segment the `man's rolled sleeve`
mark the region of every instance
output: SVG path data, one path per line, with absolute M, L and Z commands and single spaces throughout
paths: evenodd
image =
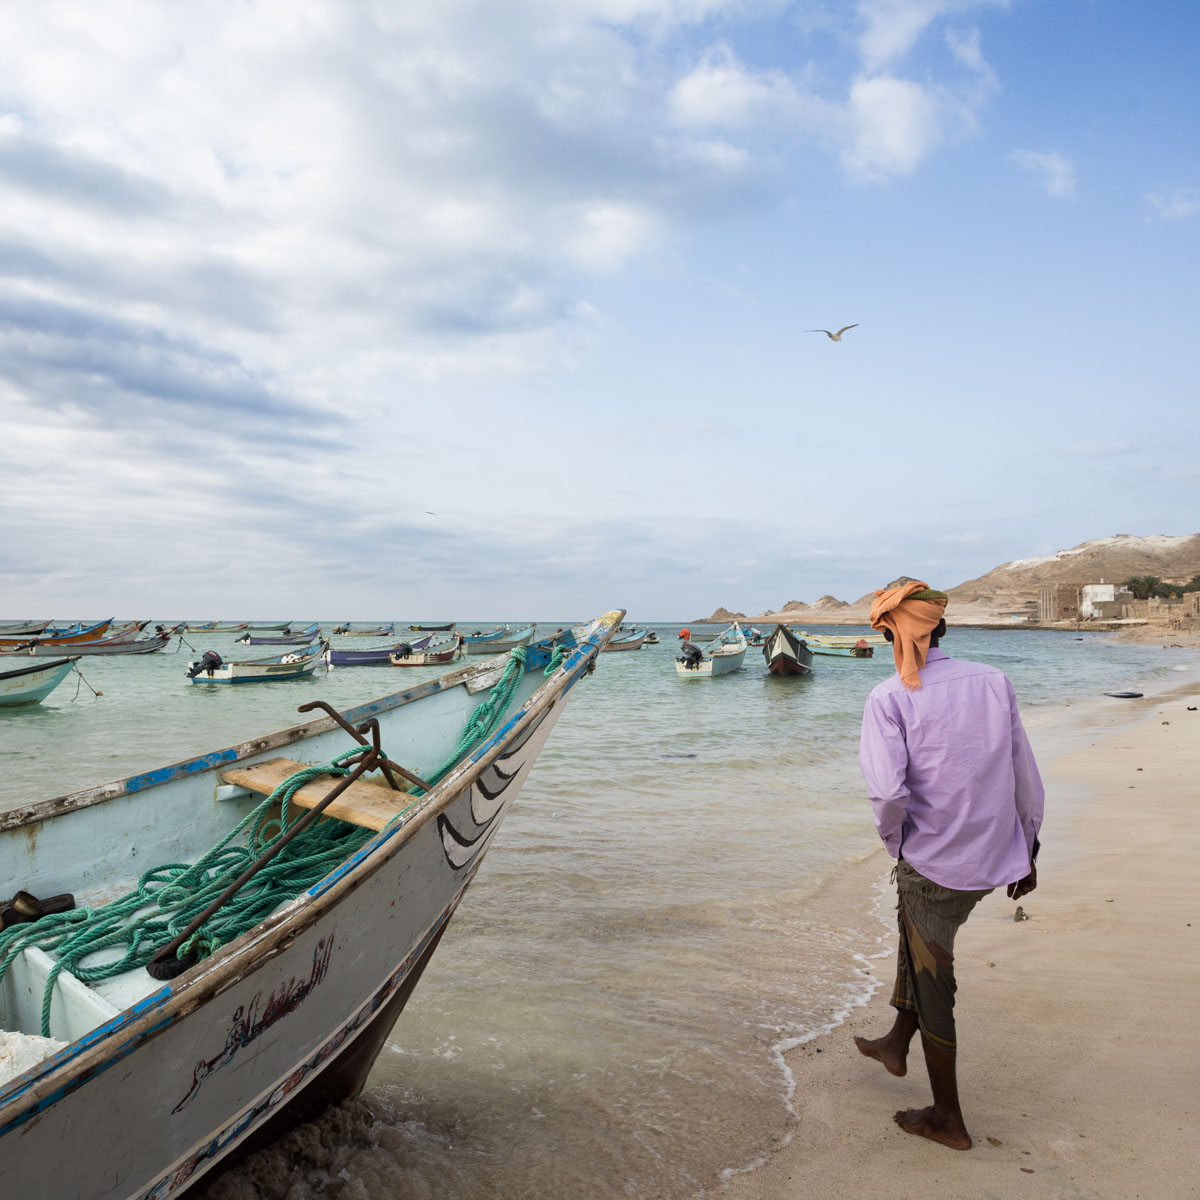
M 864 712 L 860 744 L 860 766 L 868 791 L 879 836 L 892 857 L 899 858 L 910 793 L 906 781 L 908 757 L 903 731 L 880 702 L 872 695 L 868 699 Z

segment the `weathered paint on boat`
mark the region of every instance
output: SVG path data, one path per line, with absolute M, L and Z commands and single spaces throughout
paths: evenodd
M 243 661 L 223 662 L 218 666 L 206 668 L 192 677 L 189 672 L 203 663 L 203 659 L 190 662 L 188 668 L 190 681 L 194 684 L 239 684 L 255 682 L 274 682 L 305 677 L 312 674 L 327 648 L 326 642 L 296 652 Z
M 703 658 L 695 665 L 688 668 L 682 658 L 677 658 L 675 665 L 677 673 L 681 678 L 712 678 L 740 670 L 744 663 L 747 645 L 739 624 L 734 622 L 703 647 Z
M 60 973 L 51 1020 L 65 1020 L 68 990 L 92 1005 L 70 1043 L 0 1089 L 0 1134 L 6 1194 L 105 1199 L 180 1196 L 268 1135 L 358 1090 L 387 1034 L 424 969 L 573 688 L 586 675 L 622 615 L 614 611 L 578 630 L 555 674 L 544 680 L 550 648 L 531 646 L 512 713 L 436 785 L 313 887 L 179 977 L 160 985 L 141 970 L 88 986 Z M 354 743 L 330 717 L 324 717 L 154 772 L 0 814 L 0 878 L 19 880 L 38 896 L 72 889 L 81 898 L 135 878 L 144 865 L 214 845 L 260 798 L 221 781 L 221 770 L 286 755 L 307 762 L 326 762 Z M 352 724 L 376 715 L 389 756 L 425 773 L 440 761 L 504 664 L 486 661 L 342 713 Z

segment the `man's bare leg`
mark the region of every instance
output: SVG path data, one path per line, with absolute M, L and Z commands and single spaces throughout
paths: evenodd
M 965 1127 L 959 1103 L 956 1078 L 956 1056 L 954 1052 L 934 1046 L 926 1038 L 922 1038 L 925 1059 L 934 1100 L 933 1106 L 922 1109 L 908 1109 L 894 1113 L 894 1121 L 904 1131 L 925 1137 L 954 1149 L 969 1150 L 973 1143 Z
M 862 1054 L 883 1063 L 888 1072 L 896 1076 L 904 1076 L 907 1071 L 907 1057 L 911 1041 L 918 1028 L 918 1017 L 915 1011 L 898 1008 L 895 1022 L 891 1030 L 884 1036 L 876 1039 L 854 1038 L 855 1044 Z

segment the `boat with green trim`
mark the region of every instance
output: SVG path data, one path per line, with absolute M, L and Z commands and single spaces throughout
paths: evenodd
M 303 723 L 109 783 L 0 812 L 0 879 L 24 896 L 17 923 L 0 931 L 0 1025 L 20 1073 L 0 1081 L 0 1139 L 6 1195 L 146 1199 L 180 1196 L 205 1183 L 239 1156 L 357 1091 L 427 965 L 555 723 L 624 614 L 616 610 L 559 636 L 340 711 L 318 700 L 300 706 Z

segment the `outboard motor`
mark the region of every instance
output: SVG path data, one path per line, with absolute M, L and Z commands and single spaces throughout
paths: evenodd
M 205 651 L 200 660 L 192 664 L 187 674 L 187 678 L 194 678 L 203 672 L 207 672 L 211 676 L 216 668 L 220 667 L 223 662 L 220 655 L 213 651 Z
M 407 657 L 413 653 L 413 648 L 411 644 L 407 642 L 401 642 L 394 648 L 393 653 L 400 657 Z
M 689 641 L 685 641 L 682 646 L 682 653 L 679 660 L 684 663 L 685 669 L 692 670 L 696 669 L 703 657 L 703 651 L 697 646 Z

